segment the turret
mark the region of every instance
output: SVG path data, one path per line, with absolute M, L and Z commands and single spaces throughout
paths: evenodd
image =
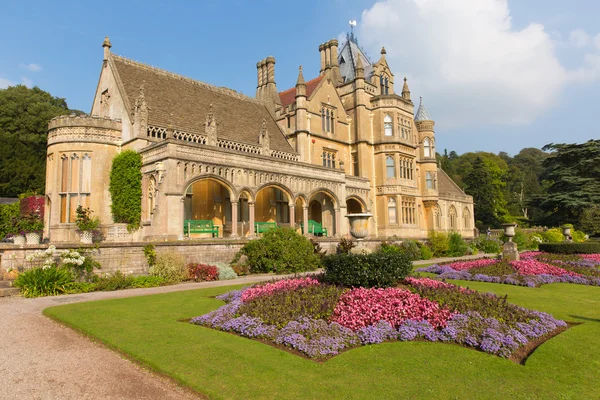
M 408 78 L 404 77 L 404 83 L 402 91 L 402 98 L 407 99 L 405 100 L 410 100 L 410 91 L 407 83 L 407 79 Z
M 297 80 L 295 88 L 296 88 L 296 94 L 295 98 L 296 104 L 296 115 L 295 119 L 296 123 L 296 132 L 297 136 L 296 143 L 296 150 L 300 155 L 300 161 L 311 162 L 308 158 L 308 140 L 307 117 L 306 94 L 306 85 L 302 70 L 302 66 L 300 66 Z

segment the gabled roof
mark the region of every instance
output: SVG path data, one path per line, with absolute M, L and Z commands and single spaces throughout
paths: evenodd
M 211 104 L 218 126 L 218 137 L 249 144 L 257 144 L 264 118 L 270 137 L 270 149 L 288 152 L 295 152 L 265 106 L 256 100 L 227 88 L 217 87 L 111 54 L 109 60 L 119 85 L 124 90 L 125 104 L 130 108 L 127 112 L 132 113 L 131 107 L 135 104 L 142 85 L 148 109 L 148 122 L 150 126 L 167 127 L 171 125 L 175 129 L 187 132 L 203 134 L 205 120 Z
M 440 196 L 446 195 L 463 196 L 467 196 L 463 190 L 440 168 L 438 168 L 438 192 Z
M 338 54 L 338 62 L 341 76 L 344 78 L 344 83 L 349 82 L 355 79 L 356 60 L 360 57 L 364 68 L 364 78 L 369 81 L 373 73 L 373 65 L 360 48 L 353 38 L 353 36 L 348 36 L 348 39 Z
M 283 108 L 295 102 L 296 92 L 296 86 L 287 90 L 283 91 L 279 93 L 279 97 L 281 101 Z M 308 99 L 316 88 L 317 88 L 323 77 L 324 76 L 319 76 L 305 83 L 306 85 L 306 96 Z

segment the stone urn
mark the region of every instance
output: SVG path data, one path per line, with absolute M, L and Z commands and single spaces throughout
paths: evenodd
M 20 235 L 18 234 L 13 236 L 13 242 L 15 245 L 19 245 L 22 246 L 26 244 L 26 238 L 24 235 Z
M 40 244 L 41 237 L 40 233 L 36 232 L 27 232 L 25 235 L 27 245 L 33 245 Z
M 562 228 L 562 232 L 565 237 L 565 241 L 571 241 L 571 230 L 573 227 L 574 226 L 570 224 L 566 224 L 561 227 Z
M 87 244 L 92 244 L 93 242 L 93 232 L 91 231 L 82 231 L 80 234 L 80 243 Z
M 508 241 L 512 243 L 512 239 L 515 235 L 515 229 L 517 226 L 517 224 L 515 223 L 509 223 L 505 224 L 502 224 L 504 230 L 504 234 L 508 237 Z
M 350 233 L 357 241 L 361 241 L 365 239 L 369 234 L 369 223 L 368 225 L 369 218 L 373 216 L 372 214 L 368 213 L 355 213 L 351 214 L 347 214 L 346 216 L 349 220 L 350 226 Z

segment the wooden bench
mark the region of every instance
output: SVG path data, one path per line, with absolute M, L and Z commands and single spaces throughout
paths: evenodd
M 277 226 L 276 222 L 255 222 L 255 233 L 262 233 L 270 229 L 276 228 Z
M 308 232 L 316 236 L 323 236 L 327 237 L 328 233 L 327 228 L 325 228 L 319 223 L 313 220 L 309 220 L 308 223 Z M 303 222 L 300 223 L 302 230 L 303 234 L 304 232 L 304 226 Z
M 192 234 L 201 233 L 210 233 L 213 238 L 218 236 L 218 227 L 214 225 L 213 220 L 184 220 L 184 235 L 189 237 L 191 233 Z

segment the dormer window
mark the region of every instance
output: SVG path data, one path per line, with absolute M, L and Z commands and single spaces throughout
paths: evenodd
M 328 107 L 323 106 L 321 110 L 322 128 L 322 130 L 325 134 L 325 132 L 330 133 L 334 133 L 335 127 L 334 110 Z
M 380 92 L 382 95 L 386 95 L 389 94 L 389 79 L 386 75 L 382 74 L 380 76 Z
M 389 115 L 385 115 L 384 120 L 384 135 L 387 136 L 393 136 L 393 130 L 392 121 L 392 117 Z
M 340 58 L 339 64 L 342 65 L 340 64 L 345 64 L 345 60 L 343 56 Z

